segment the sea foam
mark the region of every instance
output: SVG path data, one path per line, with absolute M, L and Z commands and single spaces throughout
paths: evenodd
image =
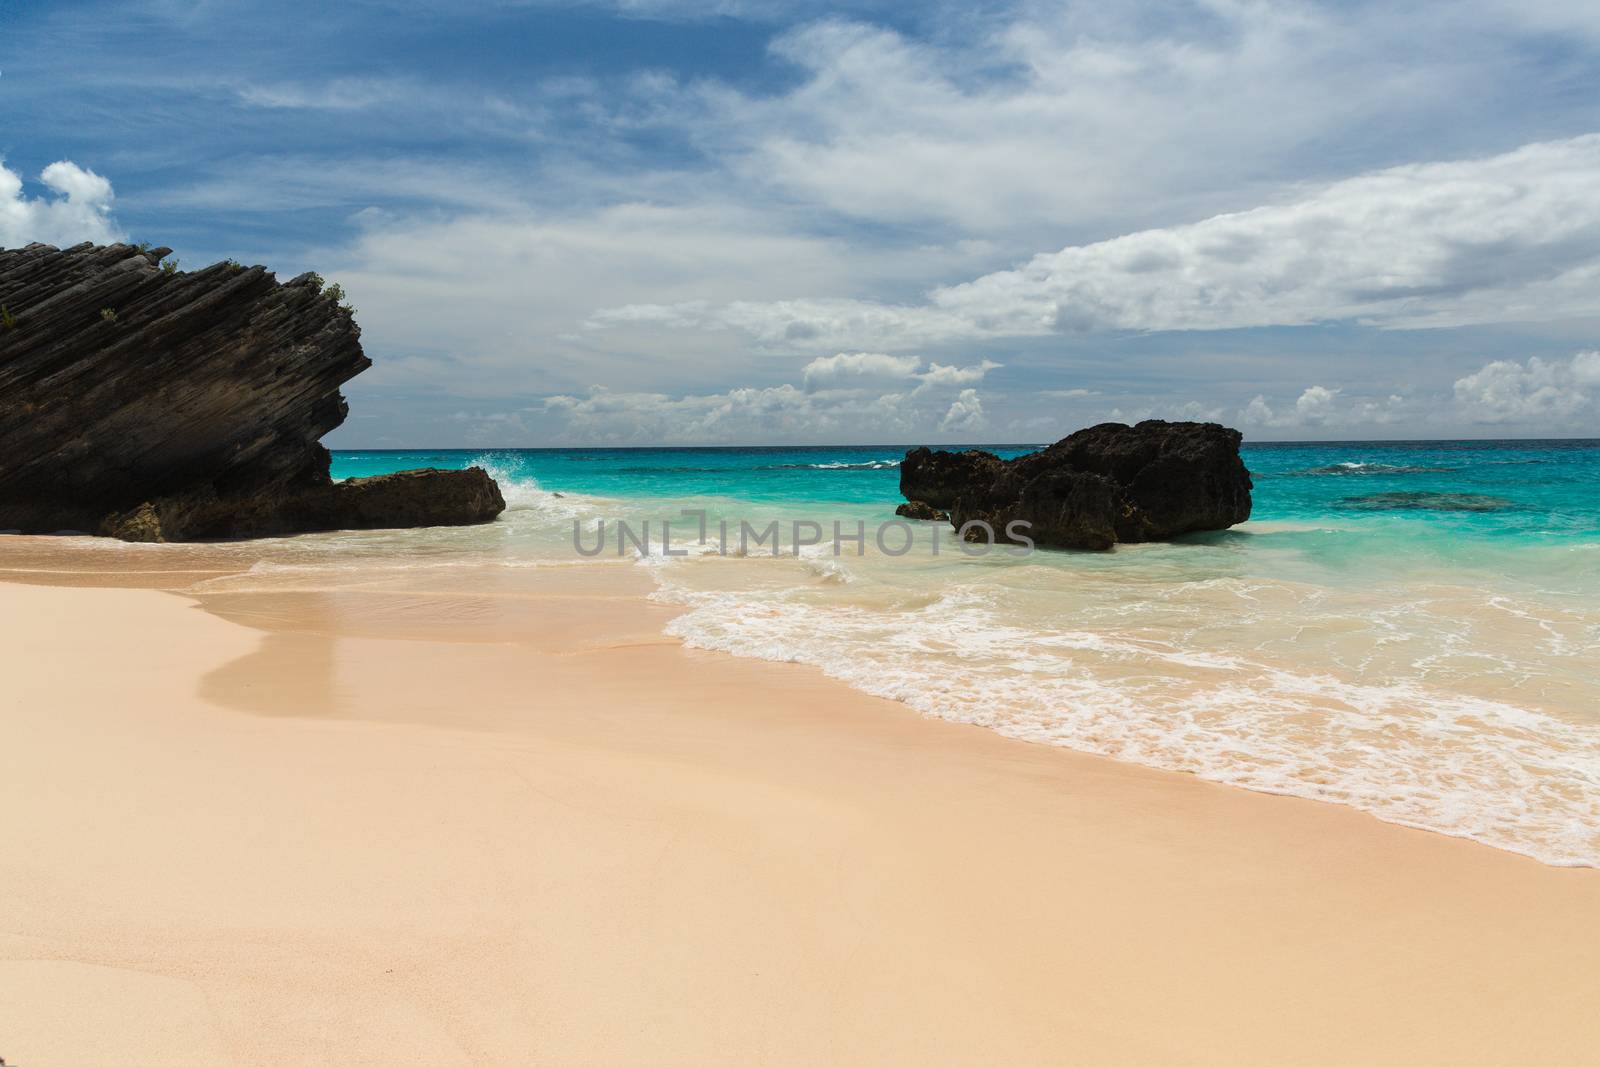
M 1461 691 L 1462 659 L 1475 671 L 1518 671 L 1524 663 L 1481 656 L 1477 636 L 1414 648 L 1418 620 L 1378 609 L 1364 595 L 1347 607 L 1328 603 L 1319 623 L 1314 592 L 1287 583 L 1257 579 L 1207 579 L 1176 594 L 1209 606 L 1232 605 L 1240 612 L 1234 637 L 1203 648 L 1192 632 L 1163 625 L 1142 597 L 1096 613 L 1079 628 L 1027 613 L 1005 588 L 986 583 L 948 584 L 931 599 L 909 609 L 818 597 L 816 562 L 802 559 L 793 586 L 769 579 L 746 589 L 697 589 L 688 570 L 658 572 L 658 599 L 685 607 L 668 629 L 693 647 L 814 666 L 862 691 L 900 701 L 927 715 L 992 728 L 1004 734 L 1256 790 L 1346 804 L 1398 824 L 1469 838 L 1557 865 L 1600 865 L 1600 727 L 1489 695 Z M 1561 621 L 1501 596 L 1485 607 L 1530 616 L 1548 654 L 1587 657 L 1600 652 L 1590 620 Z M 1345 642 L 1340 631 L 1359 625 L 1362 610 L 1374 619 L 1362 641 Z M 1404 666 L 1362 670 L 1363 656 Z M 1283 642 L 1295 627 L 1326 630 Z

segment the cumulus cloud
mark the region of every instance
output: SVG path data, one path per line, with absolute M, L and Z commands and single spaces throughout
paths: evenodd
M 1405 416 L 1424 422 L 1441 413 L 1442 399 L 1432 405 L 1433 410 L 1421 410 L 1400 394 L 1384 397 L 1340 400 L 1343 389 L 1314 385 L 1305 388 L 1291 404 L 1270 402 L 1264 395 L 1256 395 L 1237 416 L 1243 426 L 1255 428 L 1294 428 L 1310 430 L 1329 428 L 1388 425 Z
M 1570 190 L 1596 186 L 1576 143 L 1552 142 L 1546 159 L 1433 164 L 1596 128 L 1588 102 L 1569 88 L 1600 56 L 1574 33 L 1595 20 L 1564 0 L 1423 0 L 1411 5 L 1215 0 L 1019 0 L 996 5 L 849 3 L 819 9 L 767 0 L 593 0 L 636 17 L 772 16 L 775 25 L 737 32 L 772 43 L 765 58 L 748 50 L 736 76 L 674 48 L 637 62 L 463 72 L 426 63 L 376 75 L 339 56 L 298 68 L 264 61 L 223 72 L 222 91 L 193 95 L 244 120 L 195 124 L 235 135 L 166 189 L 141 181 L 141 210 L 245 219 L 244 239 L 287 251 L 214 250 L 335 277 L 354 292 L 377 366 L 354 385 L 359 408 L 386 390 L 420 413 L 438 392 L 508 407 L 553 393 L 586 398 L 588 385 L 679 400 L 774 382 L 774 360 L 798 357 L 790 383 L 813 396 L 859 388 L 861 402 L 895 394 L 928 405 L 936 428 L 962 388 L 979 388 L 993 432 L 1017 419 L 1065 420 L 1193 402 L 1200 412 L 1237 411 L 1258 391 L 1277 419 L 1302 418 L 1296 400 L 1309 380 L 1334 390 L 1326 424 L 1383 399 L 1356 392 L 1434 340 L 1367 341 L 1357 330 L 1320 331 L 1316 347 L 1341 374 L 1295 370 L 1299 338 L 1241 372 L 1263 350 L 1247 335 L 1184 338 L 1178 331 L 1329 321 L 1398 326 L 1561 317 L 1589 304 L 1593 206 Z M 1468 367 L 1422 356 L 1384 388 L 1445 392 Z M 285 122 L 322 131 L 285 157 L 269 132 Z M 1008 395 L 984 387 L 983 356 L 1006 361 Z M 798 373 L 806 358 L 866 355 L 903 362 L 847 361 Z M 1104 404 L 1062 389 L 1047 397 L 1037 385 L 1090 386 Z M 1560 77 L 1549 77 L 1553 33 L 1563 34 Z M 1163 336 L 1104 338 L 1097 331 L 1161 332 Z M 357 218 L 358 234 L 325 223 Z
M 735 78 L 675 48 L 633 63 L 465 71 L 426 63 L 377 77 L 343 53 L 305 64 L 222 62 L 240 50 L 185 48 L 200 68 L 100 48 L 77 81 L 59 42 L 97 39 L 59 29 L 18 42 L 55 58 L 56 92 L 82 103 L 112 81 L 179 145 L 193 128 L 223 138 L 179 175 L 151 156 L 141 183 L 140 212 L 194 234 L 230 218 L 213 253 L 326 272 L 354 292 L 376 367 L 353 384 L 358 413 L 386 400 L 385 427 L 407 435 L 455 432 L 419 421 L 463 406 L 520 408 L 554 392 L 573 398 L 600 433 L 632 434 L 616 396 L 651 419 L 691 421 L 724 410 L 708 441 L 751 412 L 851 410 L 848 439 L 883 411 L 914 410 L 906 437 L 939 427 L 964 388 L 978 388 L 993 433 L 1020 421 L 1067 430 L 1112 410 L 1173 416 L 1238 411 L 1258 391 L 1270 420 L 1333 428 L 1359 417 L 1396 418 L 1373 380 L 1461 414 L 1450 384 L 1472 368 L 1439 356 L 1438 340 L 1330 329 L 1311 346 L 1290 335 L 1270 354 L 1248 334 L 1187 338 L 1178 331 L 1337 321 L 1396 327 L 1549 319 L 1590 312 L 1595 243 L 1593 140 L 1556 141 L 1493 157 L 1533 137 L 1564 137 L 1595 128 L 1592 103 L 1570 87 L 1597 68 L 1595 7 L 1561 0 L 1419 0 L 1414 5 L 1267 0 L 1018 0 L 997 5 L 837 3 L 879 26 L 773 0 L 593 0 L 639 17 L 773 16 L 769 56 L 746 55 Z M 246 36 L 265 24 L 202 4 L 186 7 L 211 42 Z M 813 407 L 772 389 L 774 360 L 799 356 L 788 379 Z M 543 434 L 566 415 L 542 408 L 503 422 Z M 1009 363 L 1008 395 L 984 387 L 986 354 Z M 287 156 L 273 131 L 287 122 L 317 132 Z M 878 356 L 801 371 L 806 357 Z M 1331 394 L 1302 412 L 1302 389 L 1315 380 Z M 68 193 L 30 185 L 27 193 L 66 204 Z M 1313 349 L 1324 361 L 1302 373 L 1295 362 Z M 1161 332 L 1162 336 L 1103 338 L 1097 331 Z M 375 443 L 364 429 L 339 441 Z
M 940 425 L 940 429 L 945 432 L 972 432 L 982 429 L 985 424 L 985 417 L 981 400 L 975 389 L 963 389 L 951 404 Z
M 1565 359 L 1494 360 L 1455 381 L 1450 392 L 1432 390 L 1372 396 L 1352 396 L 1346 390 L 1315 385 L 1305 388 L 1292 402 L 1256 395 L 1236 414 L 1240 424 L 1250 430 L 1357 431 L 1399 427 L 1409 436 L 1441 436 L 1456 432 L 1464 425 L 1499 424 L 1522 432 L 1548 435 L 1591 434 L 1600 429 L 1600 351 L 1584 351 Z
M 595 385 L 583 395 L 563 394 L 546 398 L 535 412 L 555 418 L 562 439 L 603 443 L 785 440 L 789 441 L 923 439 L 932 434 L 971 433 L 985 426 L 983 402 L 975 387 L 964 387 L 1000 365 L 987 360 L 967 367 L 954 367 L 876 353 L 841 353 L 812 360 L 801 369 L 802 386 L 743 387 L 715 393 L 675 395 L 660 392 L 618 391 Z
M 595 316 L 597 325 L 624 319 L 744 331 L 765 346 L 861 346 L 890 350 L 953 342 L 1103 330 L 1169 331 L 1230 329 L 1350 321 L 1383 327 L 1434 327 L 1521 320 L 1548 320 L 1593 314 L 1593 293 L 1600 277 L 1600 134 L 1566 140 L 1534 144 L 1490 158 L 1389 168 L 1325 186 L 1280 203 L 1171 228 L 1150 230 L 1037 256 L 1021 267 L 930 291 L 922 304 L 894 305 L 852 300 L 806 300 L 620 308 Z
M 1553 422 L 1559 425 L 1592 410 L 1600 390 L 1600 351 L 1580 352 L 1567 362 L 1549 361 L 1534 357 L 1523 363 L 1505 360 L 1495 361 L 1454 383 L 1454 396 L 1469 421 L 1484 423 L 1524 422 L 1533 423 Z
M 763 388 L 745 387 L 712 394 L 671 395 L 662 393 L 620 392 L 597 386 L 584 395 L 560 395 L 546 398 L 538 412 L 554 419 L 549 431 L 563 441 L 604 444 L 750 442 L 898 439 L 927 437 L 940 416 L 904 392 L 849 391 L 820 394 L 785 384 Z M 974 393 L 969 402 L 981 417 L 981 406 Z
M 1299 426 L 1324 424 L 1335 413 L 1334 402 L 1340 391 L 1315 384 L 1306 388 L 1295 401 L 1292 408 L 1281 412 L 1274 409 L 1264 396 L 1258 395 L 1252 399 L 1242 414 L 1244 421 L 1253 425 L 1270 426 Z
M 422 396 L 438 390 L 474 399 L 580 393 L 594 383 L 626 391 L 717 392 L 735 384 L 770 380 L 775 353 L 755 350 L 742 332 L 724 328 L 709 334 L 663 328 L 663 316 L 686 318 L 709 308 L 698 295 L 713 292 L 759 304 L 793 291 L 814 292 L 837 286 L 871 291 L 901 268 L 904 257 L 890 247 L 846 254 L 836 239 L 788 233 L 770 216 L 723 203 L 686 206 L 628 203 L 592 212 L 553 214 L 509 208 L 492 199 L 486 210 L 372 218 L 349 247 L 328 249 L 302 261 L 277 264 L 289 271 L 314 268 L 352 293 L 375 366 L 350 386 L 354 398 L 403 389 Z M 812 369 L 808 388 L 835 388 L 872 364 L 846 360 Z M 608 318 L 604 330 L 582 328 L 581 318 L 592 309 L 612 302 L 629 306 Z M 908 374 L 928 371 L 922 360 L 879 351 Z M 817 351 L 807 343 L 808 356 L 873 354 L 855 345 Z M 946 355 L 940 363 L 980 364 L 977 355 L 957 361 Z
M 1317 423 L 1325 421 L 1332 409 L 1334 401 L 1340 391 L 1336 389 L 1331 390 L 1322 386 L 1313 386 L 1306 389 L 1297 400 L 1295 405 L 1297 418 L 1302 422 Z
M 44 168 L 38 179 L 51 195 L 26 197 L 21 176 L 0 163 L 0 246 L 19 246 L 34 242 L 65 246 L 85 241 L 107 242 L 120 239 L 123 235 L 110 214 L 114 197 L 111 183 L 103 177 L 70 161 L 58 161 Z
M 856 384 L 863 380 L 881 379 L 900 380 L 911 378 L 922 364 L 917 356 L 895 356 L 879 353 L 839 353 L 835 355 L 815 358 L 803 368 L 803 380 L 807 391 L 833 387 L 845 383 Z
M 1106 420 L 1131 424 L 1150 419 L 1162 419 L 1172 421 L 1193 421 L 1210 422 L 1219 420 L 1222 416 L 1222 409 L 1196 400 L 1180 403 L 1160 403 L 1126 410 L 1120 407 L 1114 407 L 1105 416 Z
M 1280 417 L 1276 414 L 1264 395 L 1256 395 L 1240 414 L 1241 421 L 1247 425 L 1258 426 L 1271 426 L 1278 425 Z
M 578 440 L 620 443 L 660 441 L 669 442 L 732 440 L 748 435 L 750 439 L 808 433 L 815 419 L 827 417 L 804 391 L 787 384 L 768 388 L 736 388 L 720 394 L 673 396 L 660 393 L 620 392 L 597 386 L 584 396 L 561 395 L 545 398 L 543 410 L 559 417 L 567 434 Z
M 979 382 L 991 371 L 1003 367 L 1000 363 L 987 359 L 968 365 L 946 365 L 931 361 L 924 367 L 921 359 L 914 356 L 894 356 L 881 353 L 839 353 L 832 356 L 815 358 L 803 368 L 803 378 L 807 391 L 834 388 L 848 388 L 872 380 L 916 381 L 915 392 L 920 393 L 935 389 L 964 386 Z
M 1003 365 L 989 359 L 985 359 L 976 364 L 961 366 L 930 363 L 928 370 L 918 376 L 922 384 L 921 388 L 931 388 L 941 386 L 957 386 L 981 381 L 989 371 L 999 368 Z

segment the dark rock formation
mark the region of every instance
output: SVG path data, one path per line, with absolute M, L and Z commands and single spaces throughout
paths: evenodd
M 504 510 L 506 504 L 495 480 L 483 468 L 473 467 L 465 470 L 417 469 L 338 482 L 320 492 L 302 495 L 291 502 L 292 515 L 303 528 L 367 528 L 466 525 L 490 521 Z
M 144 503 L 130 512 L 108 515 L 97 532 L 129 541 L 159 541 L 185 537 L 226 537 L 241 529 L 268 532 L 465 525 L 492 521 L 506 506 L 496 482 L 480 467 L 463 470 L 418 469 L 296 488 L 258 502 L 219 497 L 204 490 Z
M 1224 529 L 1250 517 L 1252 481 L 1239 456 L 1240 433 L 1216 424 L 1146 421 L 1132 427 L 1111 422 L 1082 430 L 1037 453 L 1005 461 L 985 451 L 935 452 L 923 447 L 909 451 L 901 466 L 900 492 L 911 502 L 949 511 L 952 524 L 959 528 L 971 520 L 985 521 L 1003 541 L 1007 523 L 1020 519 L 1032 524 L 1025 534 L 1041 545 L 1104 550 L 1117 543 L 1163 540 L 1194 531 Z
M 318 440 L 344 420 L 348 407 L 338 388 L 368 366 L 351 313 L 310 273 L 281 284 L 264 268 L 226 263 L 187 273 L 161 265 L 169 250 L 84 244 L 63 250 L 37 244 L 0 252 L 0 527 L 41 533 L 70 528 L 139 540 L 237 537 L 335 528 L 457 524 L 492 520 L 504 507 L 497 487 L 484 471 L 422 471 L 335 484 L 329 477 L 329 454 Z
M 899 505 L 895 510 L 895 515 L 919 521 L 948 521 L 949 517 L 948 512 L 937 509 L 922 501 L 916 500 Z

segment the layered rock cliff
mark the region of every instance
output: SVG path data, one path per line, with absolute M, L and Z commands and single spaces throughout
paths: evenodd
M 1224 529 L 1250 517 L 1252 482 L 1239 454 L 1240 432 L 1212 423 L 1173 423 L 1151 420 L 1132 426 L 1110 423 L 1081 430 L 1039 452 L 1005 461 L 986 451 L 940 452 L 924 448 L 910 450 L 901 466 L 900 489 L 907 500 L 931 512 L 948 511 L 950 522 L 958 528 L 974 520 L 987 523 L 1002 540 L 1008 523 L 1019 519 L 1031 523 L 1026 535 L 1041 545 L 1104 550 L 1118 543 L 1166 540 L 1190 532 Z
M 265 268 L 226 263 L 187 273 L 162 263 L 169 250 L 120 245 L 56 248 L 39 244 L 0 252 L 0 528 L 37 532 L 74 529 L 140 540 L 235 537 L 338 528 L 454 524 L 490 521 L 505 507 L 495 483 L 482 470 L 429 472 L 391 485 L 333 483 L 321 437 L 344 421 L 348 409 L 339 387 L 369 366 L 352 314 L 310 273 L 280 284 Z

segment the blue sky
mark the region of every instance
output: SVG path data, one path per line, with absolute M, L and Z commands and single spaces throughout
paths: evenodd
M 187 267 L 233 257 L 291 275 L 313 267 L 351 292 L 375 367 L 348 387 L 353 416 L 329 441 L 340 447 L 1047 440 L 1094 421 L 1154 416 L 1218 418 L 1262 439 L 1600 434 L 1600 5 L 1554 0 L 1377 3 L 1185 2 L 794 5 L 770 0 L 713 3 L 352 0 L 336 5 L 221 0 L 3 3 L 0 12 L 0 243 L 128 238 L 172 246 Z

